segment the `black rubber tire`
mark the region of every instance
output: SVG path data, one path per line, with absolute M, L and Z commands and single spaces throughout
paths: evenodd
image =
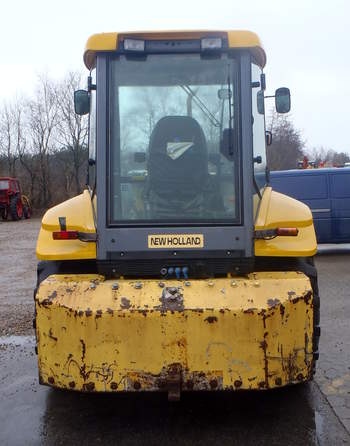
M 5 208 L 3 208 L 1 212 L 1 216 L 2 220 L 5 220 L 6 221 L 8 217 L 8 210 L 6 206 Z
M 25 219 L 30 219 L 31 217 L 31 210 L 28 206 L 24 205 L 23 208 L 23 215 Z
M 9 208 L 11 217 L 13 221 L 17 221 L 21 219 L 21 216 L 18 214 L 17 207 L 18 200 L 20 200 L 20 197 L 17 195 L 11 197 L 10 202 Z

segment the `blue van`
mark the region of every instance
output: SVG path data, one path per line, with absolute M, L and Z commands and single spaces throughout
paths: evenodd
M 295 170 L 283 171 L 274 171 L 270 173 L 270 184 L 274 190 L 290 196 L 303 202 L 310 207 L 313 215 L 316 234 L 318 243 L 343 243 L 350 242 L 350 168 L 322 168 L 318 169 Z

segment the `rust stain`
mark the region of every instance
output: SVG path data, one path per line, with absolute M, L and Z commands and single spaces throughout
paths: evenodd
M 244 313 L 247 314 L 254 314 L 254 312 L 258 309 L 256 308 L 249 308 L 246 310 L 244 310 Z
M 57 296 L 57 292 L 56 290 L 52 292 L 47 298 L 42 301 L 41 305 L 45 307 L 46 307 L 52 304 L 52 302 Z
M 51 339 L 52 339 L 57 342 L 58 338 L 57 340 L 57 337 L 53 336 L 52 329 L 53 328 L 50 328 L 48 333 L 48 337 Z
M 282 379 L 279 377 L 278 376 L 275 380 L 275 384 L 278 386 L 281 386 L 282 384 Z
M 263 350 L 264 358 L 264 364 L 265 382 L 265 386 L 263 386 L 267 388 L 269 387 L 268 376 L 268 367 L 267 348 L 267 344 L 266 339 L 268 334 L 266 331 L 264 334 L 264 342 L 263 340 L 260 344 L 261 349 Z M 260 384 L 259 382 L 259 386 L 260 388 Z
M 290 353 L 288 357 L 287 358 L 282 356 L 282 367 L 288 378 L 288 382 L 292 382 L 295 381 L 295 378 L 299 369 L 297 363 L 297 352 L 293 352 L 295 353 Z
M 94 391 L 95 387 L 95 384 L 92 382 L 88 382 L 90 383 L 84 383 L 83 386 L 82 390 L 87 392 L 91 392 Z
M 84 340 L 82 339 L 80 339 L 80 342 L 82 346 L 82 355 L 81 359 L 84 364 L 86 351 L 86 346 Z
M 311 291 L 308 291 L 304 296 L 304 302 L 307 304 L 309 304 L 310 300 L 312 299 L 313 295 Z
M 271 298 L 267 300 L 267 303 L 270 308 L 272 308 L 280 304 L 281 303 L 279 299 L 278 298 L 272 299 L 274 298 Z
M 137 311 L 139 312 L 138 313 L 142 314 L 144 317 L 148 317 L 147 316 L 148 311 L 145 309 L 141 309 Z
M 280 304 L 280 312 L 282 319 L 284 316 L 285 312 L 285 308 L 283 304 Z
M 293 299 L 291 298 L 297 294 L 293 291 L 288 291 L 288 294 L 287 292 L 289 299 Z
M 211 379 L 209 382 L 210 388 L 212 389 L 216 389 L 218 385 L 218 383 L 216 379 Z
M 175 398 L 179 396 L 179 393 L 182 389 L 187 390 L 206 390 L 223 389 L 223 381 L 222 372 L 189 372 L 186 368 L 182 368 L 181 364 L 177 363 L 174 363 L 167 366 L 163 367 L 159 374 L 153 374 L 145 372 L 130 372 L 123 378 L 127 391 L 140 390 L 134 386 L 136 385 L 145 390 L 157 390 L 168 391 L 168 395 Z

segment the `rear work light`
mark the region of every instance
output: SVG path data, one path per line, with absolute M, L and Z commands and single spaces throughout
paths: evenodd
M 96 242 L 97 240 L 97 234 L 95 233 L 91 233 L 76 231 L 72 231 L 63 230 L 59 231 L 56 231 L 52 232 L 52 236 L 54 240 L 78 240 L 84 242 Z
M 58 232 L 53 232 L 52 235 L 54 240 L 68 240 L 79 239 L 79 235 L 77 231 L 56 231 Z
M 145 41 L 143 40 L 132 39 L 126 38 L 128 39 L 124 39 L 124 50 L 128 51 L 143 52 L 145 51 Z
M 208 50 L 218 50 L 222 49 L 222 39 L 220 38 L 216 38 L 210 37 L 212 38 L 202 38 L 201 41 L 201 49 L 205 51 Z
M 297 228 L 277 228 L 276 231 L 276 235 L 279 236 L 297 236 L 299 231 Z

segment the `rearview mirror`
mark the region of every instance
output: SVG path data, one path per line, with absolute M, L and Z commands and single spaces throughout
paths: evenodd
M 236 157 L 238 149 L 237 146 L 236 137 L 234 129 L 226 128 L 223 131 L 223 133 L 222 138 L 220 144 L 220 151 L 223 156 L 230 160 L 234 160 Z
M 264 104 L 264 92 L 263 90 L 259 90 L 257 94 L 257 110 L 259 114 L 263 115 L 265 111 Z
M 290 91 L 288 88 L 282 87 L 283 88 L 278 88 L 275 93 L 275 103 L 276 111 L 281 114 L 289 112 L 291 107 L 290 95 Z
M 78 90 L 74 92 L 74 103 L 75 113 L 81 116 L 84 115 L 88 114 L 90 110 L 90 97 L 88 91 L 84 90 Z

